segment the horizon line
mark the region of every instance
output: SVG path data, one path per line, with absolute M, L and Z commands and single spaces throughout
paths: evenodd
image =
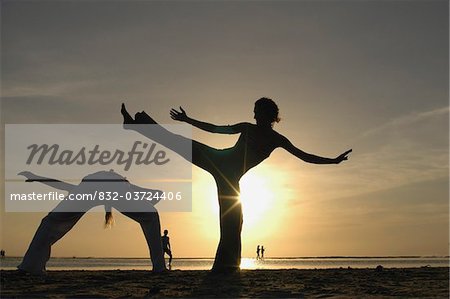
M 286 257 L 276 256 L 268 256 L 263 259 L 313 259 L 317 258 L 323 259 L 327 258 L 332 259 L 344 258 L 342 259 L 363 258 L 369 259 L 386 258 L 450 258 L 450 255 L 389 255 L 385 256 L 290 256 Z M 108 257 L 86 256 L 54 256 L 53 258 L 76 259 L 148 259 L 151 257 Z M 180 259 L 214 259 L 214 257 L 174 257 L 173 260 Z M 5 256 L 5 258 L 23 258 L 23 256 Z M 253 256 L 251 257 L 241 257 L 244 259 L 253 259 L 257 258 Z

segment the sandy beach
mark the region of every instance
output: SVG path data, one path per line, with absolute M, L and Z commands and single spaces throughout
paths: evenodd
M 207 271 L 183 271 L 177 270 L 162 274 L 156 274 L 146 271 L 133 270 L 129 271 L 49 271 L 47 277 L 36 277 L 22 274 L 16 271 L 1 271 L 1 298 L 29 297 L 42 298 L 111 298 L 134 297 L 153 297 L 157 298 L 170 297 L 254 297 L 291 298 L 295 297 L 318 298 L 337 297 L 341 298 L 382 297 L 418 297 L 449 298 L 449 268 L 425 268 L 393 269 L 383 269 L 379 271 L 372 269 L 270 270 L 245 270 L 233 275 L 214 275 Z

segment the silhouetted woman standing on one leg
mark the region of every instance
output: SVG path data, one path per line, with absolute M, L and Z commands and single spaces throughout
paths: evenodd
M 307 153 L 294 146 L 287 138 L 273 130 L 273 124 L 279 121 L 277 105 L 270 99 L 262 98 L 256 101 L 254 111 L 254 118 L 257 124 L 245 123 L 240 123 L 233 125 L 223 126 L 202 122 L 188 117 L 185 111 L 180 107 L 181 112 L 174 109 L 170 112 L 172 119 L 188 123 L 203 130 L 214 133 L 227 134 L 241 134 L 237 142 L 233 147 L 225 149 L 216 149 L 190 139 L 172 133 L 160 126 L 150 130 L 144 126 L 128 126 L 128 124 L 156 124 L 158 123 L 143 111 L 136 114 L 133 120 L 122 103 L 122 112 L 124 119 L 124 128 L 134 130 L 155 141 L 175 151 L 180 143 L 192 143 L 192 163 L 210 173 L 214 178 L 217 184 L 220 213 L 220 239 L 212 271 L 238 271 L 241 258 L 241 232 L 243 219 L 241 204 L 239 198 L 239 180 L 247 171 L 260 163 L 268 157 L 275 148 L 281 147 L 302 160 L 306 162 L 318 164 L 337 164 L 347 159 L 347 155 L 352 151 L 347 151 L 335 158 L 326 158 Z M 178 151 L 184 158 L 189 159 L 185 154 Z

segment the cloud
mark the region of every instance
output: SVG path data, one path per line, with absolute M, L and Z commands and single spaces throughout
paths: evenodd
M 379 126 L 369 130 L 362 134 L 363 137 L 367 137 L 376 134 L 381 133 L 388 130 L 393 130 L 397 129 L 401 127 L 407 126 L 423 121 L 447 115 L 448 116 L 450 110 L 450 106 L 446 106 L 432 110 L 421 112 L 416 112 L 406 115 L 401 116 L 393 119 Z
M 323 200 L 335 200 L 344 196 L 361 196 L 372 192 L 381 191 L 408 185 L 412 185 L 444 178 L 448 179 L 449 163 L 448 106 L 415 113 L 409 113 L 391 120 L 362 134 L 351 143 L 353 151 L 348 161 L 339 166 L 319 167 L 313 165 L 292 163 L 294 158 L 284 156 L 284 161 L 280 161 L 278 166 L 291 173 L 296 172 L 295 181 L 290 181 L 290 185 L 294 185 L 305 195 L 307 199 L 312 201 Z M 299 171 L 300 167 L 306 171 Z

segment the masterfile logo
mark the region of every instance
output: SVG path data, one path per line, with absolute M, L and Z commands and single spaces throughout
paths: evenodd
M 5 129 L 5 203 L 6 211 L 49 211 L 54 209 L 56 204 L 63 201 L 82 202 L 90 201 L 90 205 L 101 205 L 107 202 L 116 204 L 120 202 L 122 208 L 131 212 L 138 212 L 140 208 L 136 201 L 147 201 L 158 204 L 158 209 L 162 211 L 191 211 L 192 165 L 190 161 L 192 146 L 187 142 L 172 143 L 170 149 L 133 131 L 123 129 L 122 125 L 98 124 L 6 124 Z M 184 125 L 166 125 L 165 128 L 184 136 L 190 141 L 191 127 Z M 67 205 L 69 212 L 87 208 L 80 203 Z M 49 196 L 62 186 L 65 196 Z M 158 134 L 158 128 L 146 124 L 145 130 Z M 87 179 L 95 176 L 96 180 Z
M 128 171 L 133 163 L 137 165 L 149 165 L 153 163 L 156 165 L 163 165 L 171 161 L 166 156 L 165 150 L 155 150 L 158 144 L 154 143 L 150 145 L 139 141 L 135 141 L 130 151 L 126 152 L 117 149 L 112 152 L 111 150 L 100 150 L 100 145 L 96 144 L 92 149 L 88 149 L 84 146 L 79 149 L 67 149 L 61 150 L 58 144 L 49 145 L 47 144 L 33 144 L 27 147 L 30 151 L 26 164 L 29 165 L 33 163 L 40 164 L 47 163 L 50 165 L 60 164 L 58 165 L 82 165 L 87 164 L 92 165 L 96 164 L 101 165 L 108 165 L 114 163 L 118 165 L 124 165 L 124 170 Z

